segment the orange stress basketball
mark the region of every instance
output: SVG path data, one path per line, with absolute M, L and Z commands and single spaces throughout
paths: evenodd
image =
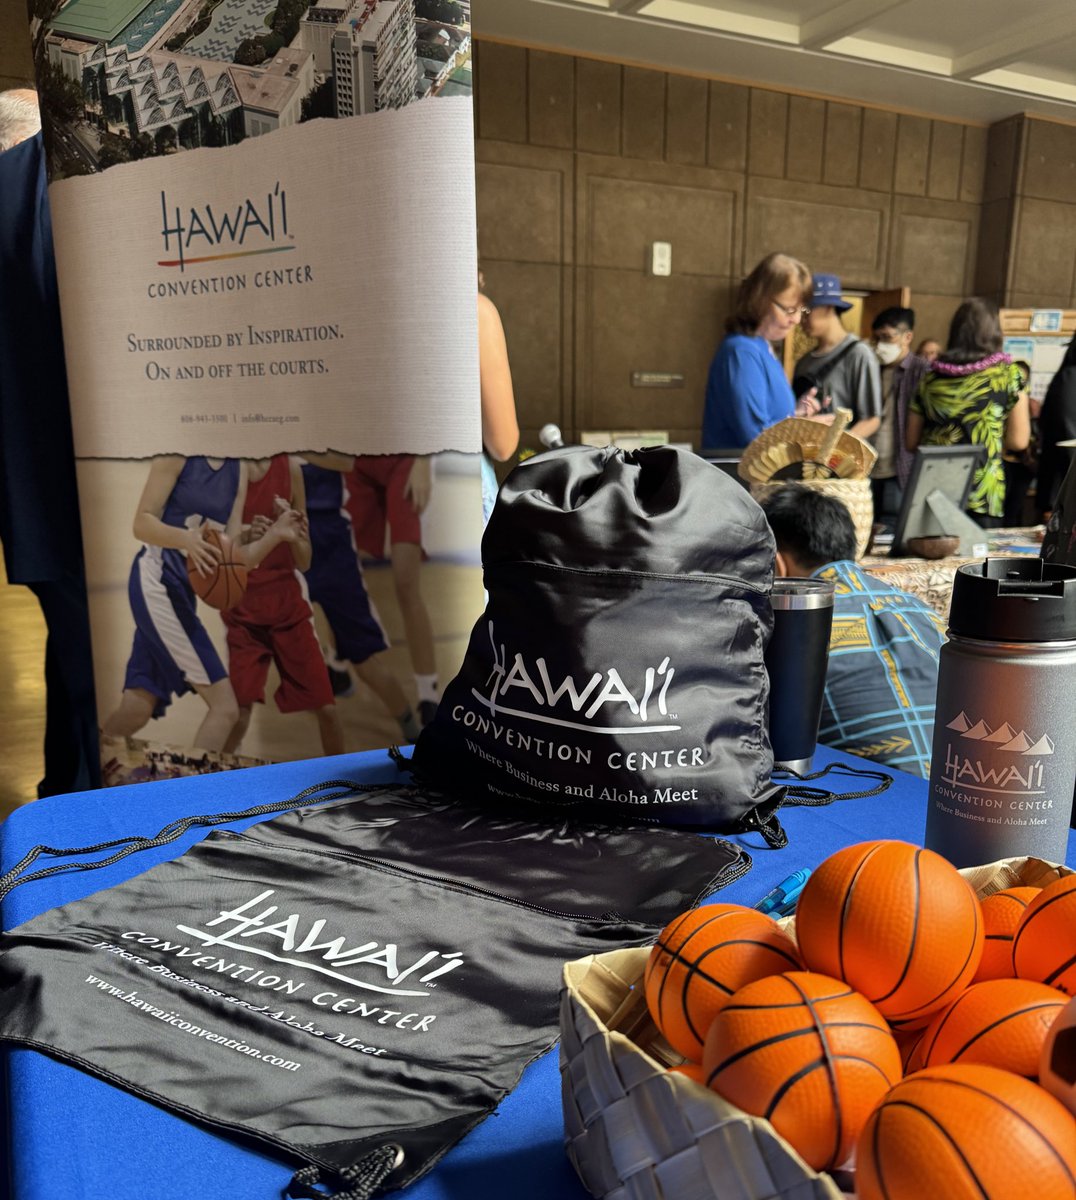
M 856 1164 L 856 1195 L 859 1200 L 1029 1200 L 1071 1200 L 1076 1191 L 1076 1139 L 1072 1117 L 1054 1097 L 1024 1077 L 986 1066 L 956 1064 L 928 1068 L 900 1082 L 871 1114 L 858 1141 Z
M 1013 963 L 1016 975 L 1021 978 L 1036 980 L 1058 988 L 1070 995 L 1076 995 L 1076 875 L 1070 875 L 1056 880 L 1040 891 L 1022 915 L 1013 940 Z
M 223 532 L 206 524 L 202 529 L 203 539 L 217 547 L 222 554 L 218 563 L 205 574 L 200 573 L 192 560 L 188 558 L 188 576 L 193 590 L 206 604 L 223 611 L 233 607 L 239 603 L 245 593 L 247 581 L 247 567 L 239 558 L 231 539 Z
M 1030 887 L 1016 887 L 993 893 L 980 901 L 984 926 L 984 944 L 982 957 L 973 982 L 978 982 L 989 979 L 1011 978 L 1014 974 L 1012 962 L 1012 941 L 1018 924 L 1029 903 L 1038 895 L 1039 889 Z
M 700 1061 L 707 1031 L 716 1013 L 739 987 L 752 980 L 800 967 L 802 963 L 791 936 L 784 932 L 773 919 L 753 909 L 731 904 L 714 904 L 687 911 L 664 928 L 650 954 L 644 976 L 646 998 L 652 1018 L 672 1046 L 692 1061 Z
M 901 1076 L 900 1055 L 892 1035 L 878 1010 L 841 980 L 806 972 L 793 972 L 752 982 L 736 992 L 715 1018 L 706 1041 L 702 1066 L 708 1086 L 744 1111 L 766 1118 L 812 1167 L 821 1170 L 837 1167 L 849 1157 L 867 1115 Z
M 1044 984 L 1018 979 L 986 980 L 969 987 L 928 1026 L 923 1036 L 923 1062 L 927 1066 L 961 1062 L 990 1065 L 1032 1078 L 1037 1076 L 1041 1049 L 1050 1027 L 1069 998 L 1065 994 Z
M 945 859 L 933 852 L 898 841 L 873 841 L 850 846 L 827 858 L 807 881 L 796 910 L 796 936 L 808 969 L 844 979 L 874 1003 L 894 1027 L 925 1027 L 932 1014 L 958 995 L 969 984 L 979 964 L 983 943 L 982 910 L 972 888 Z

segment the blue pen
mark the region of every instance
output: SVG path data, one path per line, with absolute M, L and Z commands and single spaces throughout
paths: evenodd
M 811 872 L 811 868 L 802 868 L 789 876 L 763 897 L 754 907 L 762 913 L 775 916 L 786 915 L 794 906 Z

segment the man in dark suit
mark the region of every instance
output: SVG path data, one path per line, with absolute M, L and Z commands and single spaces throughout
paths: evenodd
M 70 417 L 50 219 L 46 191 L 45 162 L 36 94 L 28 89 L 0 92 L 0 531 L 9 583 L 29 585 L 39 600 L 48 630 L 45 667 L 47 698 L 44 776 L 37 788 L 40 796 L 80 790 L 101 785 L 88 615 Z

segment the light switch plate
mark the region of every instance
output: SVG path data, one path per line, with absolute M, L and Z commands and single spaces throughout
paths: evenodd
M 654 276 L 670 276 L 672 272 L 671 242 L 655 242 L 651 244 L 650 271 Z

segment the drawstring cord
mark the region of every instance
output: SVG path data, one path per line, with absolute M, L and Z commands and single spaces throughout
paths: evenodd
M 774 771 L 775 782 L 783 782 L 789 778 L 804 782 L 821 778 L 832 773 L 876 780 L 876 785 L 868 789 L 836 793 L 820 788 L 791 784 L 786 787 L 784 805 L 789 806 L 807 806 L 814 807 L 827 805 L 835 801 L 865 798 L 884 793 L 893 783 L 893 776 L 887 772 L 854 767 L 840 762 L 834 762 L 819 770 L 809 774 L 802 774 L 789 770 Z
M 398 1144 L 389 1143 L 372 1151 L 357 1163 L 351 1166 L 334 1170 L 334 1174 L 346 1185 L 344 1190 L 330 1193 L 320 1189 L 316 1185 L 323 1183 L 319 1168 L 312 1165 L 303 1168 L 294 1175 L 285 1192 L 285 1196 L 292 1200 L 369 1200 L 391 1172 L 398 1168 L 404 1160 L 404 1151 Z
M 110 865 L 140 851 L 165 845 L 175 840 L 188 830 L 195 827 L 209 827 L 247 818 L 273 814 L 299 807 L 304 802 L 321 803 L 386 788 L 386 783 L 363 784 L 352 781 L 333 779 L 311 785 L 288 799 L 254 806 L 238 811 L 182 818 L 167 825 L 152 837 L 138 836 L 115 839 L 81 847 L 66 849 L 40 845 L 34 847 L 16 864 L 0 878 L 0 901 L 21 884 L 65 873 L 91 870 Z M 57 857 L 81 854 L 93 854 L 120 847 L 113 855 L 92 861 L 56 864 L 24 875 L 24 871 L 42 856 Z

